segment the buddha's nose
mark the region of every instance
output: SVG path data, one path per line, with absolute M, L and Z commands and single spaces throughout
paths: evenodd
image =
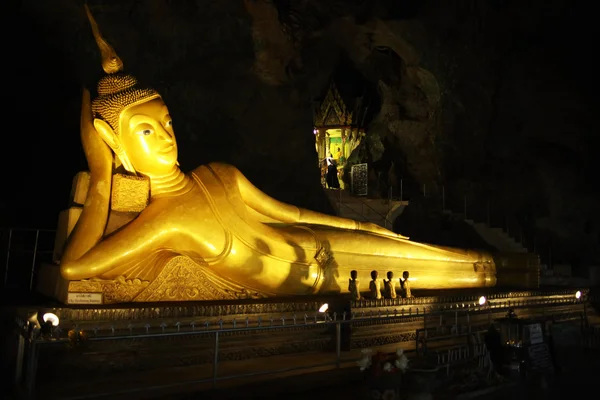
M 170 144 L 173 143 L 173 138 L 166 130 L 162 129 L 159 132 L 159 138 L 164 141 Z

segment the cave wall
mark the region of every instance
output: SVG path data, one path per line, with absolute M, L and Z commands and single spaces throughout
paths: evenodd
M 375 161 L 386 152 L 394 174 L 435 190 L 454 187 L 447 195 L 464 196 L 461 191 L 475 187 L 503 205 L 503 211 L 518 216 L 525 229 L 567 260 L 582 253 L 586 262 L 593 260 L 600 245 L 599 194 L 593 167 L 598 144 L 591 48 L 593 22 L 583 6 L 560 0 L 523 2 L 507 0 L 471 1 L 250 0 L 211 2 L 192 0 L 113 1 L 97 0 L 88 2 L 105 36 L 116 48 L 127 70 L 158 89 L 170 107 L 180 147 L 180 160 L 184 171 L 210 161 L 227 161 L 239 167 L 256 185 L 278 199 L 325 212 L 332 211 L 320 188 L 312 128 L 311 100 L 323 91 L 342 54 L 378 88 L 382 107 L 367 129 Z M 72 176 L 86 166 L 78 139 L 78 119 L 81 85 L 92 86 L 101 73 L 98 56 L 80 0 L 46 1 L 24 0 L 10 18 L 17 23 L 9 52 L 16 63 L 13 74 L 22 87 L 12 95 L 15 120 L 28 122 L 7 140 L 24 158 L 7 183 L 17 198 L 2 200 L 4 224 L 53 226 L 58 209 L 65 207 Z

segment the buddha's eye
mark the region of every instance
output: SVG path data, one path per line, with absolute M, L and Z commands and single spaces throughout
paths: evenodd
M 139 132 L 139 134 L 146 136 L 151 135 L 153 132 L 153 130 L 149 129 L 144 129 Z
M 173 123 L 172 120 L 169 120 L 165 123 L 166 127 L 172 127 Z

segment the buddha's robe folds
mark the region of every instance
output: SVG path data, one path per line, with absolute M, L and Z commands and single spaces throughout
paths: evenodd
M 176 254 L 184 254 L 197 261 L 199 268 L 209 268 L 211 273 L 227 281 L 266 295 L 288 295 L 314 293 L 320 291 L 346 291 L 346 283 L 351 270 L 357 270 L 360 278 L 367 279 L 372 270 L 391 271 L 400 276 L 404 270 L 410 271 L 413 288 L 464 288 L 493 286 L 496 280 L 494 264 L 490 255 L 473 251 L 432 246 L 369 232 L 303 223 L 300 209 L 272 200 L 272 208 L 285 208 L 281 220 L 267 216 L 248 205 L 240 191 L 239 180 L 240 172 L 234 167 L 224 164 L 211 164 L 197 168 L 191 174 L 194 186 L 187 194 L 169 200 L 162 214 L 175 226 L 181 226 L 182 239 L 173 241 L 177 246 L 157 249 L 142 262 L 131 265 L 118 266 L 102 278 L 113 278 L 123 276 L 128 279 L 152 280 L 158 275 L 165 260 Z M 194 229 L 191 236 L 203 238 L 191 247 L 186 238 L 185 229 Z M 196 223 L 176 222 L 177 218 L 193 218 Z M 323 215 L 324 223 L 332 216 Z

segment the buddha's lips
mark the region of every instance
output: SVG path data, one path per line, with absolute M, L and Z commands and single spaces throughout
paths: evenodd
M 174 149 L 174 145 L 171 145 L 167 147 L 158 151 L 161 153 L 167 153 L 173 150 Z

